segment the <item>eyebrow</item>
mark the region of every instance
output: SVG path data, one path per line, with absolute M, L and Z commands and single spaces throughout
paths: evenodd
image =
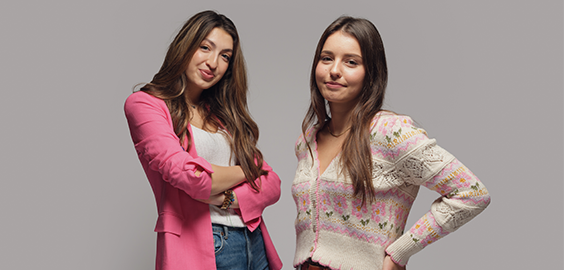
M 346 54 L 343 56 L 348 57 L 357 57 L 362 59 L 362 56 L 357 54 Z M 327 54 L 334 55 L 334 53 L 330 51 L 324 50 L 319 54 Z
M 203 40 L 209 42 L 214 49 L 217 47 L 215 43 L 212 41 L 206 38 Z M 225 52 L 231 52 L 234 50 L 232 49 L 225 49 L 221 51 Z

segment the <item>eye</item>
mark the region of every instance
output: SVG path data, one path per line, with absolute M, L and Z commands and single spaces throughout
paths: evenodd
M 357 62 L 353 60 L 351 60 L 347 61 L 348 64 L 353 65 L 358 65 L 358 63 Z
M 345 65 L 346 64 L 353 67 L 359 66 L 360 64 L 359 62 L 353 59 L 348 59 L 350 60 L 345 61 Z
M 222 54 L 222 58 L 227 62 L 229 62 L 231 58 L 231 56 L 227 54 Z
M 206 45 L 201 45 L 200 48 L 201 49 L 205 51 L 206 51 L 210 50 L 208 46 Z
M 319 61 L 326 62 L 333 61 L 331 60 L 333 59 L 328 56 L 321 56 L 320 59 L 321 60 Z

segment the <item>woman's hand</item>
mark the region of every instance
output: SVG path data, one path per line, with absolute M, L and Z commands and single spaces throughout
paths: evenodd
M 208 204 L 212 205 L 221 206 L 224 200 L 225 196 L 223 193 L 219 193 L 221 194 L 211 195 L 208 199 L 202 200 L 197 200 L 199 201 Z
M 384 258 L 383 266 L 382 270 L 405 270 L 406 268 L 405 266 L 401 266 L 399 265 L 394 262 L 393 261 L 389 255 L 386 255 L 385 260 Z
M 197 200 L 199 201 L 207 204 L 214 205 L 220 207 L 222 206 L 223 202 L 225 199 L 225 194 L 223 193 L 218 193 L 220 194 L 212 195 L 207 199 L 205 200 Z M 235 193 L 233 193 L 234 200 L 229 208 L 230 208 L 234 209 L 239 208 L 237 197 Z

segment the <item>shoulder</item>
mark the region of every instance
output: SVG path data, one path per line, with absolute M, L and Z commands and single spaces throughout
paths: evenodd
M 137 91 L 128 96 L 128 97 L 125 102 L 126 105 L 138 102 L 144 102 L 142 101 L 149 102 L 153 102 L 160 103 L 160 102 L 164 103 L 164 101 L 163 100 L 156 97 L 143 91 Z
M 388 135 L 387 134 L 403 127 L 406 128 L 416 128 L 410 116 L 398 114 L 390 111 L 379 111 L 374 117 L 371 123 L 371 134 L 378 132 L 384 135 Z
M 313 142 L 315 134 L 316 134 L 318 127 L 318 125 L 314 125 L 306 130 L 305 134 L 303 133 L 300 134 L 296 142 L 296 145 L 300 143 L 309 143 Z
M 147 93 L 143 91 L 138 91 L 131 94 L 126 100 L 124 106 L 124 110 L 127 112 L 149 107 L 154 107 L 167 108 L 165 102 L 161 99 Z
M 305 133 L 301 133 L 297 140 L 295 144 L 295 153 L 298 158 L 304 157 L 309 151 L 308 146 L 308 144 L 312 144 L 314 140 L 314 137 L 317 131 L 318 126 L 316 125 L 307 129 Z
M 370 137 L 371 147 L 374 154 L 381 154 L 383 158 L 390 158 L 394 159 L 406 153 L 429 140 L 425 130 L 415 126 L 411 117 L 388 111 L 381 111 L 376 114 L 371 124 Z

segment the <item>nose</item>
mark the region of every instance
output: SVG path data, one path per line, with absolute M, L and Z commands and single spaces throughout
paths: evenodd
M 215 70 L 217 68 L 218 64 L 218 56 L 216 56 L 210 55 L 206 61 L 206 64 L 211 70 Z
M 331 78 L 334 80 L 340 78 L 342 75 L 342 73 L 340 65 L 335 61 L 331 67 L 329 71 L 330 73 Z

